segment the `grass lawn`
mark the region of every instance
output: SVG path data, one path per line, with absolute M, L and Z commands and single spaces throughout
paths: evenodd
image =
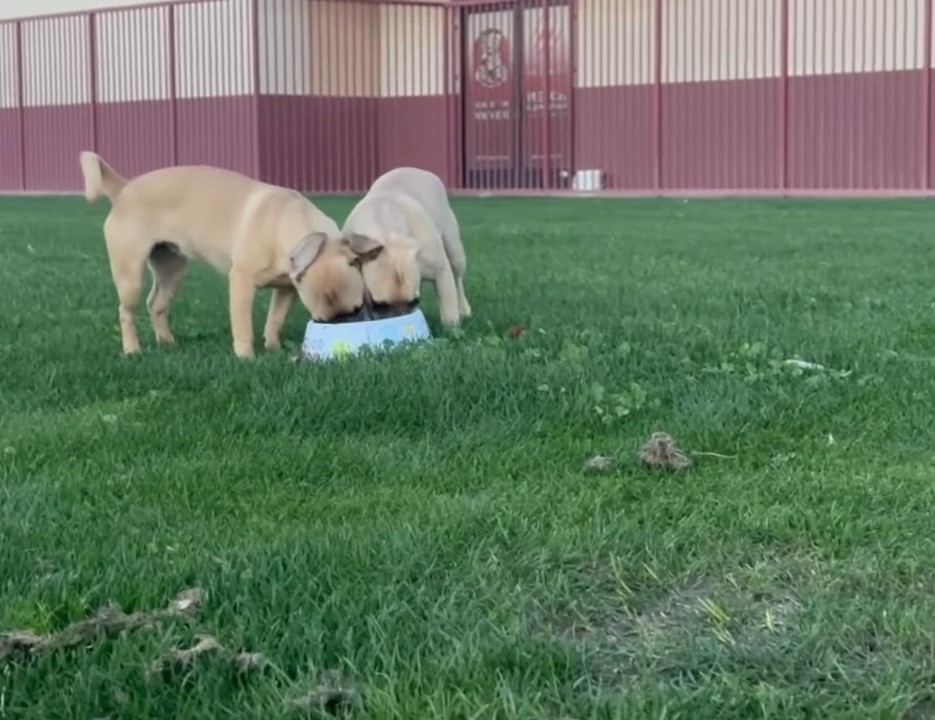
M 917 720 L 935 717 L 935 214 L 929 201 L 850 202 L 457 200 L 469 261 L 466 289 L 475 315 L 460 334 L 441 333 L 431 291 L 425 311 L 441 342 L 392 355 L 319 366 L 292 363 L 308 315 L 297 305 L 286 328 L 292 346 L 277 354 L 259 351 L 268 293 L 255 306 L 258 360 L 240 363 L 231 352 L 225 280 L 204 267 L 195 267 L 172 311 L 175 348 L 156 348 L 143 304 L 138 315 L 143 357 L 121 357 L 115 295 L 100 230 L 107 206 L 89 207 L 80 199 L 0 199 L 0 631 L 56 632 L 112 603 L 129 612 L 163 608 L 186 587 L 202 587 L 206 597 L 194 621 L 177 619 L 22 662 L 0 661 L 0 719 L 264 719 L 294 716 L 287 702 L 330 683 L 359 689 L 363 701 L 348 715 L 356 720 L 831 718 Z M 208 634 L 229 650 L 263 653 L 266 669 L 238 675 L 227 655 L 204 655 L 182 672 L 149 678 L 146 668 L 173 648 L 187 648 Z M 687 473 L 666 474 L 641 468 L 635 453 L 653 430 L 667 430 L 688 451 L 707 451 Z M 586 472 L 582 464 L 597 453 L 619 458 L 608 472 Z M 351 201 L 336 198 L 319 203 L 341 220 Z M 781 362 L 794 357 L 823 364 L 826 371 L 800 370 Z M 530 328 L 517 341 L 504 336 L 514 323 Z

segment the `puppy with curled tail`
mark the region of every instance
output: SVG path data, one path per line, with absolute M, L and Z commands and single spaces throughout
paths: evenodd
M 254 180 L 232 171 L 206 166 L 181 166 L 158 169 L 126 180 L 96 153 L 82 152 L 79 157 L 87 202 L 94 203 L 106 197 L 112 204 L 103 228 L 113 281 L 117 290 L 123 351 L 128 355 L 141 352 L 134 315 L 141 292 L 144 266 L 149 265 L 153 284 L 146 303 L 158 343 L 174 343 L 168 320 L 170 305 L 180 289 L 190 261 L 203 262 L 228 277 L 230 320 L 234 353 L 245 360 L 254 356 L 252 308 L 257 288 L 271 288 L 273 293 L 264 330 L 265 346 L 271 349 L 280 346 L 280 331 L 297 297 L 317 322 L 334 322 L 363 317 L 365 288 L 361 268 L 378 254 L 371 251 L 362 255 L 355 252 L 356 244 L 342 243 L 338 225 L 299 192 Z

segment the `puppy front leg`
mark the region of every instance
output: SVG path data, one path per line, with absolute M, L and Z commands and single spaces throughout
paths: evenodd
M 465 294 L 463 282 L 463 272 L 456 277 L 456 283 L 459 301 L 460 311 L 462 318 L 467 318 L 471 316 L 472 310 Z
M 275 288 L 272 295 L 264 331 L 265 347 L 269 349 L 275 349 L 280 347 L 280 335 L 282 327 L 297 295 L 296 291 L 291 287 L 286 288 Z
M 244 359 L 254 358 L 252 316 L 252 307 L 256 289 L 251 275 L 235 269 L 230 270 L 229 279 L 229 293 L 230 315 L 234 352 L 237 357 Z
M 442 323 L 447 326 L 454 327 L 459 325 L 461 317 L 457 287 L 451 267 L 447 264 L 437 270 L 434 279 Z

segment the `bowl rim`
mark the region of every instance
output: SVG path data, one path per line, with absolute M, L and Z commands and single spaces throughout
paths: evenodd
M 306 328 L 317 327 L 326 327 L 333 328 L 354 326 L 359 327 L 372 326 L 388 323 L 399 322 L 413 317 L 420 316 L 424 321 L 425 317 L 420 307 L 409 313 L 392 317 L 357 321 L 357 322 L 335 324 L 333 323 L 320 323 L 310 319 Z

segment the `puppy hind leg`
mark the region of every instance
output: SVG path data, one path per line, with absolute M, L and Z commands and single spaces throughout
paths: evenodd
M 138 243 L 128 242 L 119 242 L 111 235 L 106 237 L 112 276 L 119 299 L 119 315 L 123 352 L 127 354 L 139 353 L 141 349 L 135 323 L 135 311 L 141 294 L 143 270 L 148 252 L 148 248 Z
M 169 311 L 172 301 L 179 291 L 187 273 L 188 263 L 185 257 L 168 246 L 160 244 L 155 246 L 150 254 L 148 262 L 153 280 L 152 288 L 147 299 L 147 305 L 157 341 L 162 343 L 171 344 L 175 342 L 169 323 Z

